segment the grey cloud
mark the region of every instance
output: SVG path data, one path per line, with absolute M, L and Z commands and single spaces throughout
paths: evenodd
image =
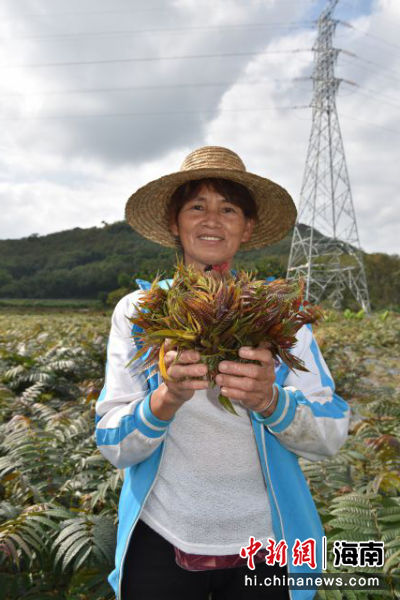
M 20 143 L 35 146 L 36 131 L 46 131 L 41 143 L 64 154 L 66 159 L 71 156 L 96 157 L 104 163 L 117 164 L 133 164 L 157 158 L 174 148 L 199 145 L 208 123 L 216 116 L 219 103 L 228 86 L 186 87 L 148 89 L 84 94 L 46 95 L 42 97 L 43 106 L 37 113 L 38 121 L 25 121 L 22 128 L 18 126 Z M 65 38 L 38 38 L 21 42 L 24 49 L 22 59 L 15 55 L 12 61 L 32 64 L 58 62 L 102 60 L 133 57 L 197 55 L 251 50 L 261 52 L 278 30 L 232 28 L 163 33 L 159 32 L 132 35 Z M 186 83 L 235 82 L 252 56 L 238 56 L 227 58 L 195 59 L 54 67 L 30 69 L 30 75 L 38 76 L 40 91 L 141 86 L 181 85 Z M 30 18 L 28 14 L 37 12 L 36 3 L 26 3 L 19 15 L 17 5 L 9 0 L 6 6 L 26 35 L 50 35 L 55 32 L 122 30 L 195 27 L 218 24 L 221 20 L 209 3 L 193 2 L 181 4 L 165 1 L 166 10 L 129 13 L 133 4 L 129 1 L 119 2 L 116 8 L 120 13 L 77 17 L 68 12 L 82 11 L 81 4 L 62 0 L 48 9 L 65 15 L 60 19 L 50 16 L 45 19 Z M 282 3 L 282 8 L 277 9 L 273 4 L 254 2 L 244 4 L 236 0 L 226 4 L 225 23 L 235 24 L 235 9 L 238 14 L 237 22 L 262 23 L 293 20 L 302 9 L 293 9 L 293 4 Z M 93 5 L 97 11 L 108 10 L 111 4 L 101 1 Z M 107 116 L 96 118 L 94 114 L 117 115 L 121 113 L 140 113 L 130 117 Z M 67 117 L 59 120 L 39 120 L 46 115 Z M 89 117 L 72 119 L 67 116 L 76 114 Z

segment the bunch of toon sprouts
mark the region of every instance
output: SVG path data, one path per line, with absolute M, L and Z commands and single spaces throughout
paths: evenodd
M 274 358 L 278 356 L 290 369 L 307 370 L 303 362 L 288 351 L 297 343 L 296 333 L 305 323 L 313 323 L 323 315 L 320 309 L 303 300 L 304 281 L 277 279 L 268 284 L 263 280 L 256 280 L 253 275 L 243 271 L 233 275 L 228 271 L 213 270 L 208 272 L 202 272 L 191 266 L 185 266 L 179 261 L 169 290 L 158 287 L 159 277 L 155 279 L 150 289 L 144 292 L 136 307 L 136 313 L 128 319 L 136 326 L 132 334 L 138 349 L 131 362 L 143 358 L 139 373 L 150 368 L 150 375 L 158 368 L 164 380 L 169 380 L 164 361 L 166 339 L 177 351 L 176 362 L 184 350 L 191 349 L 199 352 L 203 363 L 208 367 L 207 379 L 215 385 L 219 362 L 225 359 L 241 362 L 255 362 L 239 357 L 238 351 L 241 346 L 257 346 L 262 342 L 268 342 Z M 237 414 L 230 400 L 221 394 L 218 398 L 223 407 L 233 414 Z

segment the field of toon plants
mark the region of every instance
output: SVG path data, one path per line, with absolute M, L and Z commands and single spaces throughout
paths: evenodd
M 111 313 L 79 311 L 29 313 L 4 309 L 0 313 L 0 599 L 113 600 L 106 577 L 113 567 L 118 496 L 123 474 L 102 458 L 94 443 L 94 405 L 103 383 L 106 347 Z M 400 594 L 400 371 L 398 359 L 400 343 L 400 315 L 386 312 L 369 317 L 348 312 L 328 312 L 326 320 L 314 330 L 324 355 L 333 373 L 338 391 L 352 406 L 350 437 L 336 457 L 318 462 L 300 461 L 310 486 L 328 537 L 328 572 L 345 572 L 344 567 L 336 569 L 330 564 L 334 539 L 385 541 L 384 568 L 361 569 L 363 574 L 380 572 L 385 583 L 385 592 L 343 591 L 318 592 L 317 599 L 371 600 L 377 598 L 397 598 Z

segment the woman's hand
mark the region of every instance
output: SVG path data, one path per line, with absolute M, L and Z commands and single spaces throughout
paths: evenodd
M 164 382 L 167 387 L 170 394 L 176 398 L 177 402 L 184 402 L 190 399 L 196 390 L 207 389 L 210 385 L 207 379 L 198 379 L 207 375 L 207 366 L 200 362 L 200 353 L 193 350 L 187 350 L 182 352 L 178 361 L 173 364 L 178 354 L 176 350 L 168 350 L 165 355 L 164 360 L 168 378 Z
M 233 401 L 237 401 L 247 409 L 259 412 L 265 416 L 269 416 L 275 410 L 277 402 L 277 396 L 269 406 L 274 394 L 275 370 L 274 360 L 269 349 L 269 345 L 265 343 L 256 348 L 248 347 L 241 347 L 238 355 L 242 358 L 259 361 L 261 365 L 250 363 L 242 363 L 224 360 L 219 363 L 219 373 L 216 378 L 216 382 L 221 388 L 221 393 Z M 262 409 L 267 406 L 269 407 L 265 410 Z
M 199 352 L 192 350 L 186 350 L 182 352 L 178 361 L 173 364 L 178 354 L 176 350 L 168 349 L 164 356 L 164 360 L 166 371 L 168 378 L 158 388 L 152 395 L 150 406 L 154 415 L 163 420 L 169 420 L 182 405 L 185 402 L 192 398 L 196 390 L 207 389 L 212 384 L 206 379 L 198 379 L 207 375 L 207 366 L 200 362 L 200 356 Z M 167 348 L 171 347 L 166 344 Z

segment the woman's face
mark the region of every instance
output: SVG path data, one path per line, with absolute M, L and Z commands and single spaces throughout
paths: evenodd
M 170 228 L 173 235 L 179 236 L 184 252 L 184 262 L 198 267 L 203 271 L 205 266 L 211 264 L 220 264 L 226 261 L 230 265 L 242 242 L 246 242 L 250 239 L 254 226 L 254 221 L 245 217 L 242 209 L 225 198 L 211 187 L 203 185 L 198 191 L 195 197 L 185 203 L 181 209 L 176 222 L 171 224 Z

